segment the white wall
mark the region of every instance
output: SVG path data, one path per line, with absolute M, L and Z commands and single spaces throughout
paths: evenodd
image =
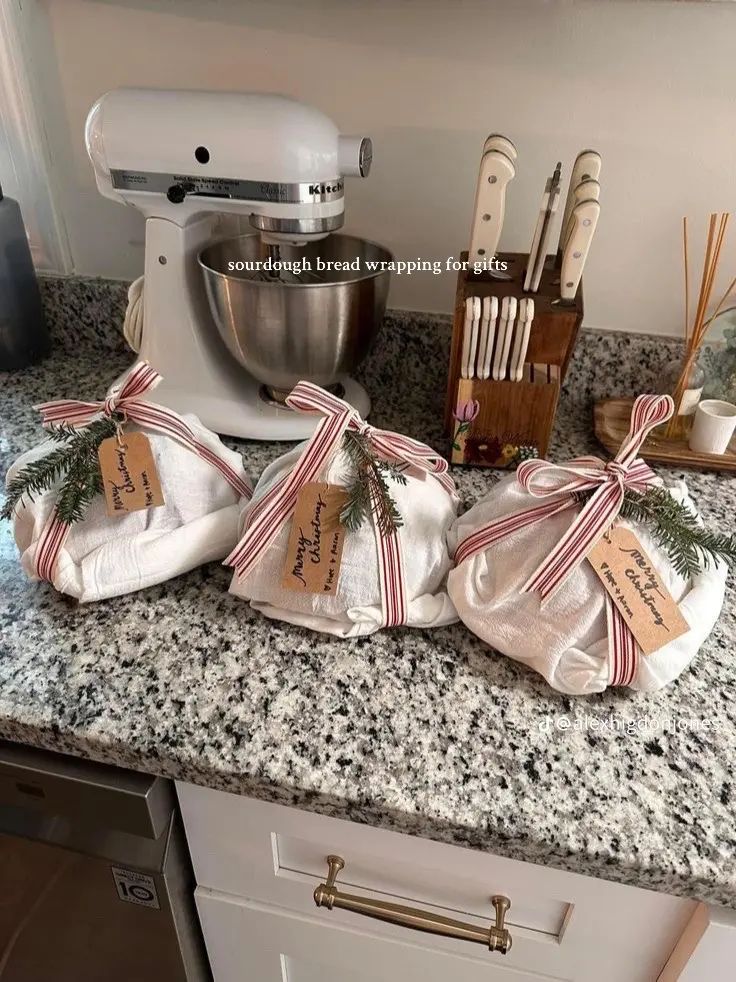
M 311 102 L 332 116 L 345 131 L 370 133 L 376 149 L 371 178 L 347 184 L 347 230 L 381 241 L 401 257 L 445 257 L 466 247 L 480 147 L 490 130 L 508 133 L 520 149 L 516 179 L 510 189 L 502 248 L 528 249 L 544 178 L 560 158 L 568 171 L 578 149 L 595 146 L 603 155 L 602 217 L 586 275 L 587 324 L 597 327 L 676 334 L 682 330 L 681 216 L 686 212 L 701 231 L 708 212 L 736 206 L 736 5 L 661 2 L 437 0 L 239 0 L 40 0 L 35 68 L 39 74 L 62 209 L 78 273 L 128 278 L 142 271 L 143 225 L 137 213 L 102 199 L 96 191 L 82 142 L 87 109 L 101 92 L 120 85 L 280 91 Z M 454 276 L 393 278 L 392 306 L 423 310 L 451 310 Z M 736 227 L 726 251 L 723 280 L 736 274 Z M 692 231 L 693 247 L 703 241 Z

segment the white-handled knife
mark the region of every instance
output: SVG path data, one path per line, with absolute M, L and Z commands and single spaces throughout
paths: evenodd
M 568 191 L 562 218 L 558 251 L 562 251 L 567 233 L 567 227 L 572 210 L 576 203 L 574 196 L 575 190 L 583 180 L 591 179 L 598 180 L 600 175 L 602 160 L 601 156 L 596 150 L 584 150 L 579 153 L 574 163 L 569 182 Z
M 468 359 L 468 378 L 473 379 L 476 375 L 476 360 L 477 356 L 481 313 L 481 299 L 477 295 L 472 298 L 472 311 L 470 341 Z
M 586 178 L 580 182 L 573 192 L 574 200 L 573 207 L 582 201 L 591 199 L 600 201 L 600 193 L 601 185 L 595 178 Z
M 461 358 L 461 377 L 465 379 L 469 378 L 468 371 L 468 365 L 471 335 L 473 310 L 473 297 L 467 297 L 465 301 L 465 314 L 463 328 Z
M 500 320 L 493 365 L 492 376 L 494 380 L 500 380 L 505 378 L 508 358 L 513 331 L 513 327 L 517 312 L 517 299 L 513 297 L 504 297 L 501 304 Z
M 470 265 L 477 262 L 488 262 L 496 255 L 504 220 L 506 188 L 515 175 L 515 166 L 510 158 L 499 150 L 491 150 L 484 154 L 481 163 L 475 197 L 469 254 Z
M 478 340 L 478 348 L 476 366 L 476 374 L 478 378 L 482 378 L 483 363 L 485 352 L 487 345 L 490 322 L 490 297 L 483 297 L 481 303 L 481 312 L 479 333 Z
M 578 204 L 585 200 L 600 200 L 600 183 L 596 180 L 592 178 L 586 178 L 573 190 L 573 209 Z M 569 234 L 572 209 L 566 226 L 561 228 L 560 249 L 564 249 L 564 245 Z
M 499 302 L 497 296 L 485 297 L 483 302 L 485 308 L 487 302 L 488 312 L 488 327 L 485 347 L 481 351 L 479 358 L 481 362 L 479 369 L 480 378 L 485 380 L 491 377 L 491 364 L 493 355 L 496 332 L 496 327 L 499 311 Z
M 509 297 L 504 297 L 501 301 L 499 315 L 499 322 L 492 368 L 492 378 L 499 381 L 501 377 L 501 357 L 503 349 L 508 322 Z
M 485 141 L 483 149 L 484 154 L 492 150 L 498 150 L 504 153 L 515 163 L 518 155 L 517 150 L 513 142 L 508 138 L 500 134 L 491 134 Z
M 507 372 L 508 362 L 514 330 L 514 325 L 517 317 L 518 307 L 518 302 L 516 297 L 509 297 L 508 315 L 506 329 L 503 342 L 503 347 L 501 357 L 501 378 L 505 378 Z
M 534 300 L 530 298 L 523 298 L 519 302 L 518 322 L 514 338 L 514 345 L 509 376 L 514 381 L 521 381 L 523 376 L 523 368 L 528 348 L 532 323 L 534 316 Z
M 579 202 L 572 211 L 568 235 L 563 247 L 560 277 L 560 301 L 568 303 L 574 302 L 592 239 L 596 229 L 600 213 L 600 203 L 593 199 Z

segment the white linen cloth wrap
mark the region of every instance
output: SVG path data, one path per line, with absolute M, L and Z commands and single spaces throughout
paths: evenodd
M 461 620 L 479 637 L 502 653 L 535 669 L 556 689 L 567 694 L 585 694 L 603 691 L 611 682 L 604 587 L 588 561 L 577 566 L 555 594 L 542 603 L 537 593 L 521 593 L 521 588 L 568 528 L 578 510 L 572 509 L 519 530 L 458 565 L 448 576 L 448 591 Z M 647 657 L 638 651 L 637 669 L 630 688 L 653 692 L 674 680 L 686 668 L 714 626 L 721 609 L 725 592 L 726 566 L 721 563 L 709 567 L 689 582 L 676 573 L 666 553 L 660 548 L 645 526 L 633 525 L 620 517 L 617 522 L 633 530 L 652 560 L 692 630 Z M 450 554 L 473 532 L 492 521 L 539 503 L 510 476 L 500 482 L 489 495 L 457 520 L 449 535 Z M 684 481 L 668 489 L 675 498 L 693 509 Z
M 383 625 L 375 529 L 369 520 L 345 536 L 338 589 L 334 595 L 299 593 L 285 589 L 281 585 L 292 522 L 290 518 L 279 531 L 258 565 L 241 579 L 233 577 L 229 592 L 251 601 L 252 607 L 269 617 L 346 638 L 373 633 Z M 417 627 L 433 627 L 456 622 L 457 615 L 447 595 L 445 581 L 451 564 L 445 538 L 457 512 L 457 501 L 431 474 L 422 479 L 407 473 L 407 485 L 389 480 L 390 493 L 405 524 L 398 530 L 404 561 L 408 610 L 407 625 Z M 241 528 L 245 528 L 246 513 L 277 481 L 292 470 L 304 452 L 306 442 L 273 462 L 263 473 L 256 487 L 252 502 L 242 501 Z M 344 451 L 339 450 L 318 479 L 343 486 L 349 483 L 352 473 Z
M 103 495 L 91 501 L 83 520 L 72 525 L 61 548 L 51 581 L 56 589 L 86 602 L 113 597 L 157 584 L 211 561 L 222 560 L 237 542 L 239 495 L 215 467 L 172 438 L 129 422 L 124 431 L 141 430 L 147 434 L 160 479 L 165 505 L 108 518 Z M 15 511 L 14 532 L 24 571 L 33 580 L 39 579 L 36 569 L 36 546 L 53 510 L 57 492 L 52 488 Z M 198 441 L 225 461 L 247 483 L 241 456 L 230 450 L 193 415 L 182 415 Z M 28 463 L 43 456 L 60 445 L 49 440 L 21 456 L 9 467 L 8 482 Z

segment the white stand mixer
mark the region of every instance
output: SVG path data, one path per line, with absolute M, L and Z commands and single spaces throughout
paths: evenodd
M 211 240 L 218 214 L 246 215 L 267 243 L 303 244 L 323 238 L 343 224 L 343 175 L 366 176 L 372 159 L 370 139 L 340 135 L 332 121 L 315 109 L 278 95 L 132 89 L 119 89 L 102 96 L 88 114 L 85 135 L 99 190 L 106 197 L 139 208 L 146 217 L 145 286 L 141 355 L 164 376 L 155 399 L 177 411 L 195 413 L 203 423 L 219 433 L 255 439 L 301 439 L 311 434 L 316 421 L 262 398 L 261 385 L 231 357 L 213 325 L 196 257 Z M 353 379 L 341 377 L 344 396 L 364 417 L 371 407 L 366 391 Z

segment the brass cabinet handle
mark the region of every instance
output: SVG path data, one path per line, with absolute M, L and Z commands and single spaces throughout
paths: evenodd
M 386 922 L 429 933 L 485 945 L 491 950 L 506 954 L 512 946 L 512 938 L 504 923 L 505 916 L 512 903 L 507 897 L 498 895 L 490 898 L 495 911 L 495 923 L 485 928 L 415 908 L 344 893 L 336 888 L 337 875 L 345 866 L 344 860 L 335 854 L 327 857 L 328 873 L 326 882 L 317 886 L 314 892 L 314 899 L 317 906 L 329 909 L 337 908 L 346 910 Z

